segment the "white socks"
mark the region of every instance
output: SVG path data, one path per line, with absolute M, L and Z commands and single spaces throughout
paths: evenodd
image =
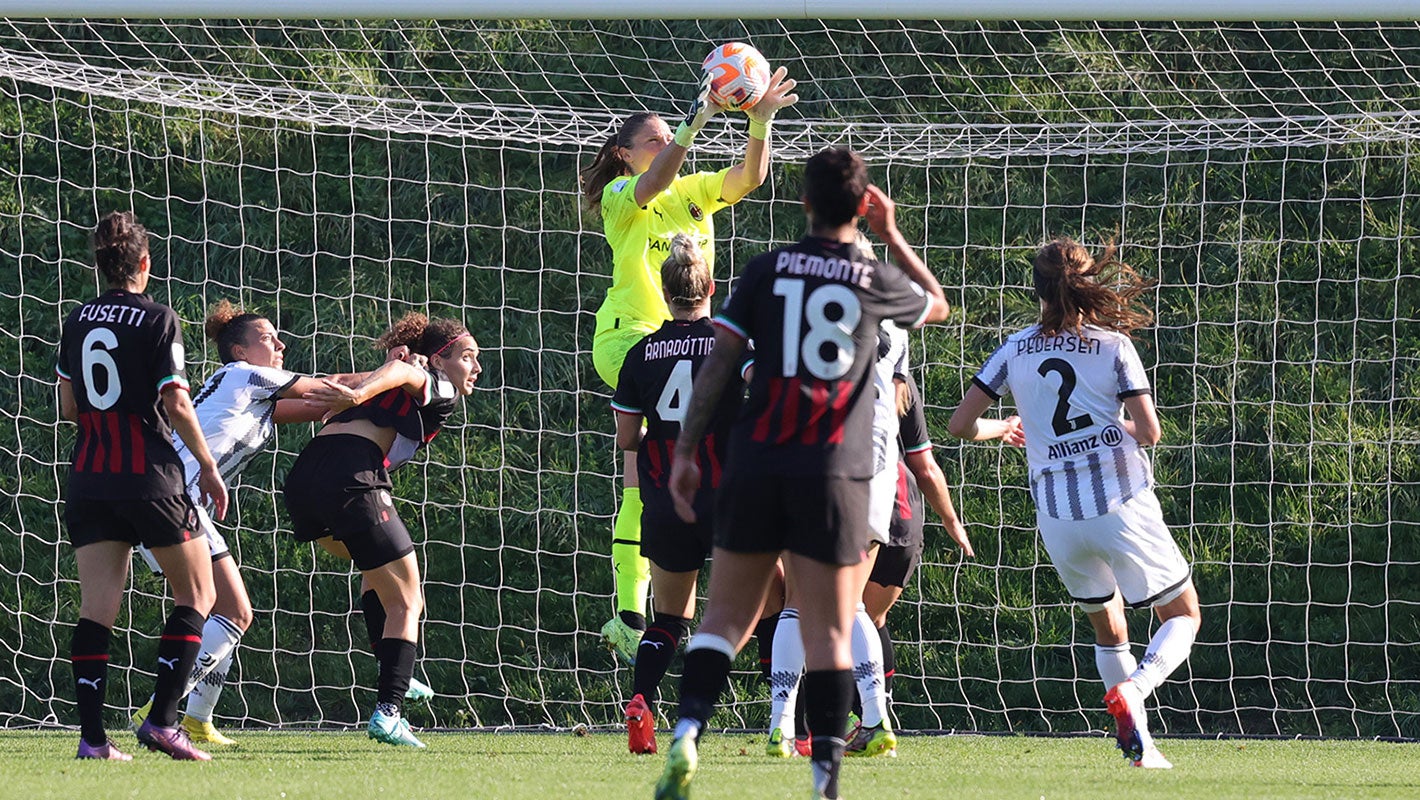
M 1188 658 L 1196 636 L 1193 620 L 1185 616 L 1178 616 L 1165 621 L 1154 634 L 1142 659 L 1129 677 L 1146 699 L 1180 665 Z
M 781 611 L 773 639 L 771 669 L 771 715 L 769 725 L 770 730 L 780 728 L 786 740 L 795 737 L 795 706 L 801 678 L 805 665 L 805 655 L 797 609 L 786 608 Z
M 188 700 L 184 714 L 200 721 L 210 722 L 233 658 L 233 652 L 244 632 L 222 615 L 212 614 L 204 624 L 200 651 L 186 689 Z
M 1116 645 L 1095 645 L 1095 655 L 1097 668 L 1102 681 L 1107 690 L 1129 679 L 1138 666 L 1132 654 L 1130 643 L 1126 642 Z
M 851 650 L 854 663 L 853 672 L 863 710 L 862 725 L 867 729 L 882 723 L 887 715 L 887 700 L 885 688 L 881 639 L 871 618 L 867 613 L 864 605 L 859 603 L 851 634 Z

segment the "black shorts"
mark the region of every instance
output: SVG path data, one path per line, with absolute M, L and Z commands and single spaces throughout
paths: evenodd
M 689 572 L 701 569 L 711 552 L 713 541 L 713 492 L 701 492 L 708 496 L 696 506 L 697 523 L 687 524 L 677 515 L 668 492 L 642 489 L 643 508 L 641 530 L 641 554 L 663 570 L 670 572 Z
M 68 498 L 65 507 L 65 519 L 71 543 L 75 548 L 102 541 L 115 541 L 144 546 L 151 549 L 176 545 L 204 536 L 204 531 L 198 520 L 196 509 L 186 493 L 170 497 L 150 499 L 119 500 Z
M 287 476 L 283 489 L 284 500 L 291 517 L 293 535 L 298 541 L 309 542 L 329 536 L 344 544 L 359 570 L 370 570 L 398 560 L 414 550 L 412 538 L 394 507 L 389 476 L 384 467 L 384 454 L 375 443 L 361 436 L 345 434 L 316 436 L 302 451 Z
M 903 588 L 919 564 L 923 549 L 923 540 L 919 537 L 915 542 L 904 545 L 889 544 L 879 547 L 876 560 L 869 580 L 882 586 Z
M 818 476 L 796 476 L 744 475 L 733 468 L 724 474 L 715 507 L 715 546 L 734 552 L 749 553 L 788 551 L 828 564 L 847 566 L 861 563 L 868 537 L 869 480 Z

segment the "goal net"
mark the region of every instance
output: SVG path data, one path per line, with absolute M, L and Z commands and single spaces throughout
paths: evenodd
M 649 109 L 673 119 L 693 92 L 699 62 L 714 41 L 748 40 L 801 81 L 801 101 L 775 124 L 771 181 L 717 218 L 720 292 L 749 256 L 802 234 L 797 164 L 822 146 L 847 143 L 862 151 L 956 306 L 949 324 L 914 336 L 912 353 L 941 461 L 978 555 L 963 561 L 934 519 L 922 566 L 889 619 L 898 646 L 894 704 L 902 729 L 1068 732 L 1104 727 L 1090 627 L 1072 607 L 1036 539 L 1022 453 L 994 445 L 949 443 L 944 423 L 977 367 L 1006 333 L 1033 321 L 1028 255 L 1045 238 L 1063 233 L 1094 245 L 1116 237 L 1126 261 L 1161 282 L 1152 300 L 1159 322 L 1139 336 L 1165 430 L 1154 456 L 1163 510 L 1194 570 L 1205 621 L 1191 660 L 1158 693 L 1160 733 L 1417 737 L 1420 729 L 1420 278 L 1420 174 L 1420 25 L 1396 24 L 953 23 L 810 21 L 225 22 L 0 21 L 0 489 L 0 726 L 74 724 L 67 649 L 79 593 L 60 500 L 74 428 L 57 422 L 54 358 L 64 314 L 99 290 L 85 236 L 101 212 L 132 208 L 153 233 L 156 297 L 183 317 L 194 382 L 217 367 L 215 348 L 200 339 L 205 308 L 226 297 L 272 318 L 288 345 L 287 367 L 306 372 L 373 368 L 373 338 L 407 309 L 464 319 L 484 349 L 481 385 L 423 456 L 394 475 L 402 514 L 415 534 L 428 597 L 418 674 L 440 692 L 414 723 L 450 727 L 613 726 L 630 687 L 596 635 L 611 612 L 610 543 L 619 472 L 608 393 L 590 366 L 592 315 L 608 284 L 610 256 L 597 220 L 578 203 L 576 173 L 627 112 Z M 358 614 L 358 574 L 291 538 L 277 488 L 312 428 L 293 426 L 241 478 L 225 529 L 257 609 L 217 714 L 219 725 L 339 727 L 357 723 L 372 703 L 375 668 Z M 115 633 L 112 705 L 139 705 L 147 695 L 166 589 L 137 563 Z M 756 728 L 768 717 L 749 646 L 716 727 Z M 744 120 L 734 115 L 715 119 L 692 151 L 690 168 L 722 168 L 743 152 Z M 1152 622 L 1138 611 L 1130 631 L 1139 653 Z

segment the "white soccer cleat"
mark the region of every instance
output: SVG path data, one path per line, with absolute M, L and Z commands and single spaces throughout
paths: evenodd
M 1172 769 L 1173 765 L 1168 761 L 1156 747 L 1150 746 L 1143 751 L 1142 757 L 1137 760 L 1131 762 L 1133 767 L 1148 769 Z

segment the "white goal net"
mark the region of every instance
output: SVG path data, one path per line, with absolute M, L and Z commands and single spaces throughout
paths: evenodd
M 216 350 L 200 340 L 204 309 L 226 297 L 270 317 L 288 342 L 287 367 L 310 372 L 372 368 L 374 336 L 407 309 L 464 319 L 485 350 L 481 385 L 426 454 L 394 477 L 426 574 L 427 610 L 418 673 L 441 693 L 414 721 L 441 727 L 613 725 L 630 684 L 599 644 L 597 630 L 611 613 L 609 551 L 618 472 L 607 393 L 590 366 L 592 315 L 608 283 L 610 257 L 597 220 L 579 205 L 575 174 L 626 113 L 646 109 L 677 117 L 711 43 L 747 39 L 801 81 L 801 102 L 776 123 L 771 181 L 718 219 L 721 291 L 747 257 L 802 233 L 796 165 L 823 145 L 847 143 L 862 151 L 956 306 L 950 325 L 916 336 L 912 352 L 942 463 L 979 555 L 963 562 L 934 520 L 922 566 L 890 620 L 898 646 L 895 708 L 904 729 L 1067 732 L 1103 726 L 1089 625 L 1071 607 L 1036 540 L 1020 452 L 947 442 L 946 416 L 1001 335 L 1032 320 L 1028 256 L 1049 235 L 1121 242 L 1123 259 L 1159 281 L 1156 324 L 1139 338 L 1165 428 L 1154 458 L 1166 517 L 1195 569 L 1205 622 L 1190 663 L 1158 692 L 1162 733 L 1420 737 L 1420 224 L 1420 25 L 1388 24 L 947 23 L 812 21 L 222 22 L 0 21 L 0 490 L 0 727 L 75 722 L 66 652 L 79 592 L 62 524 L 62 488 L 74 428 L 58 422 L 53 367 L 61 319 L 98 289 L 85 237 L 101 212 L 132 208 L 154 234 L 155 296 L 183 316 L 194 381 L 216 368 Z M 357 722 L 372 701 L 375 667 L 358 614 L 358 575 L 289 538 L 278 486 L 311 429 L 297 425 L 244 474 L 226 528 L 257 609 L 218 712 L 219 725 L 339 727 Z M 115 633 L 112 704 L 139 704 L 148 692 L 165 587 L 138 567 Z M 745 656 L 717 726 L 756 727 L 767 719 L 766 693 Z M 692 152 L 693 168 L 720 168 L 742 152 L 743 118 L 717 118 Z M 1150 622 L 1138 611 L 1132 639 L 1146 641 Z

